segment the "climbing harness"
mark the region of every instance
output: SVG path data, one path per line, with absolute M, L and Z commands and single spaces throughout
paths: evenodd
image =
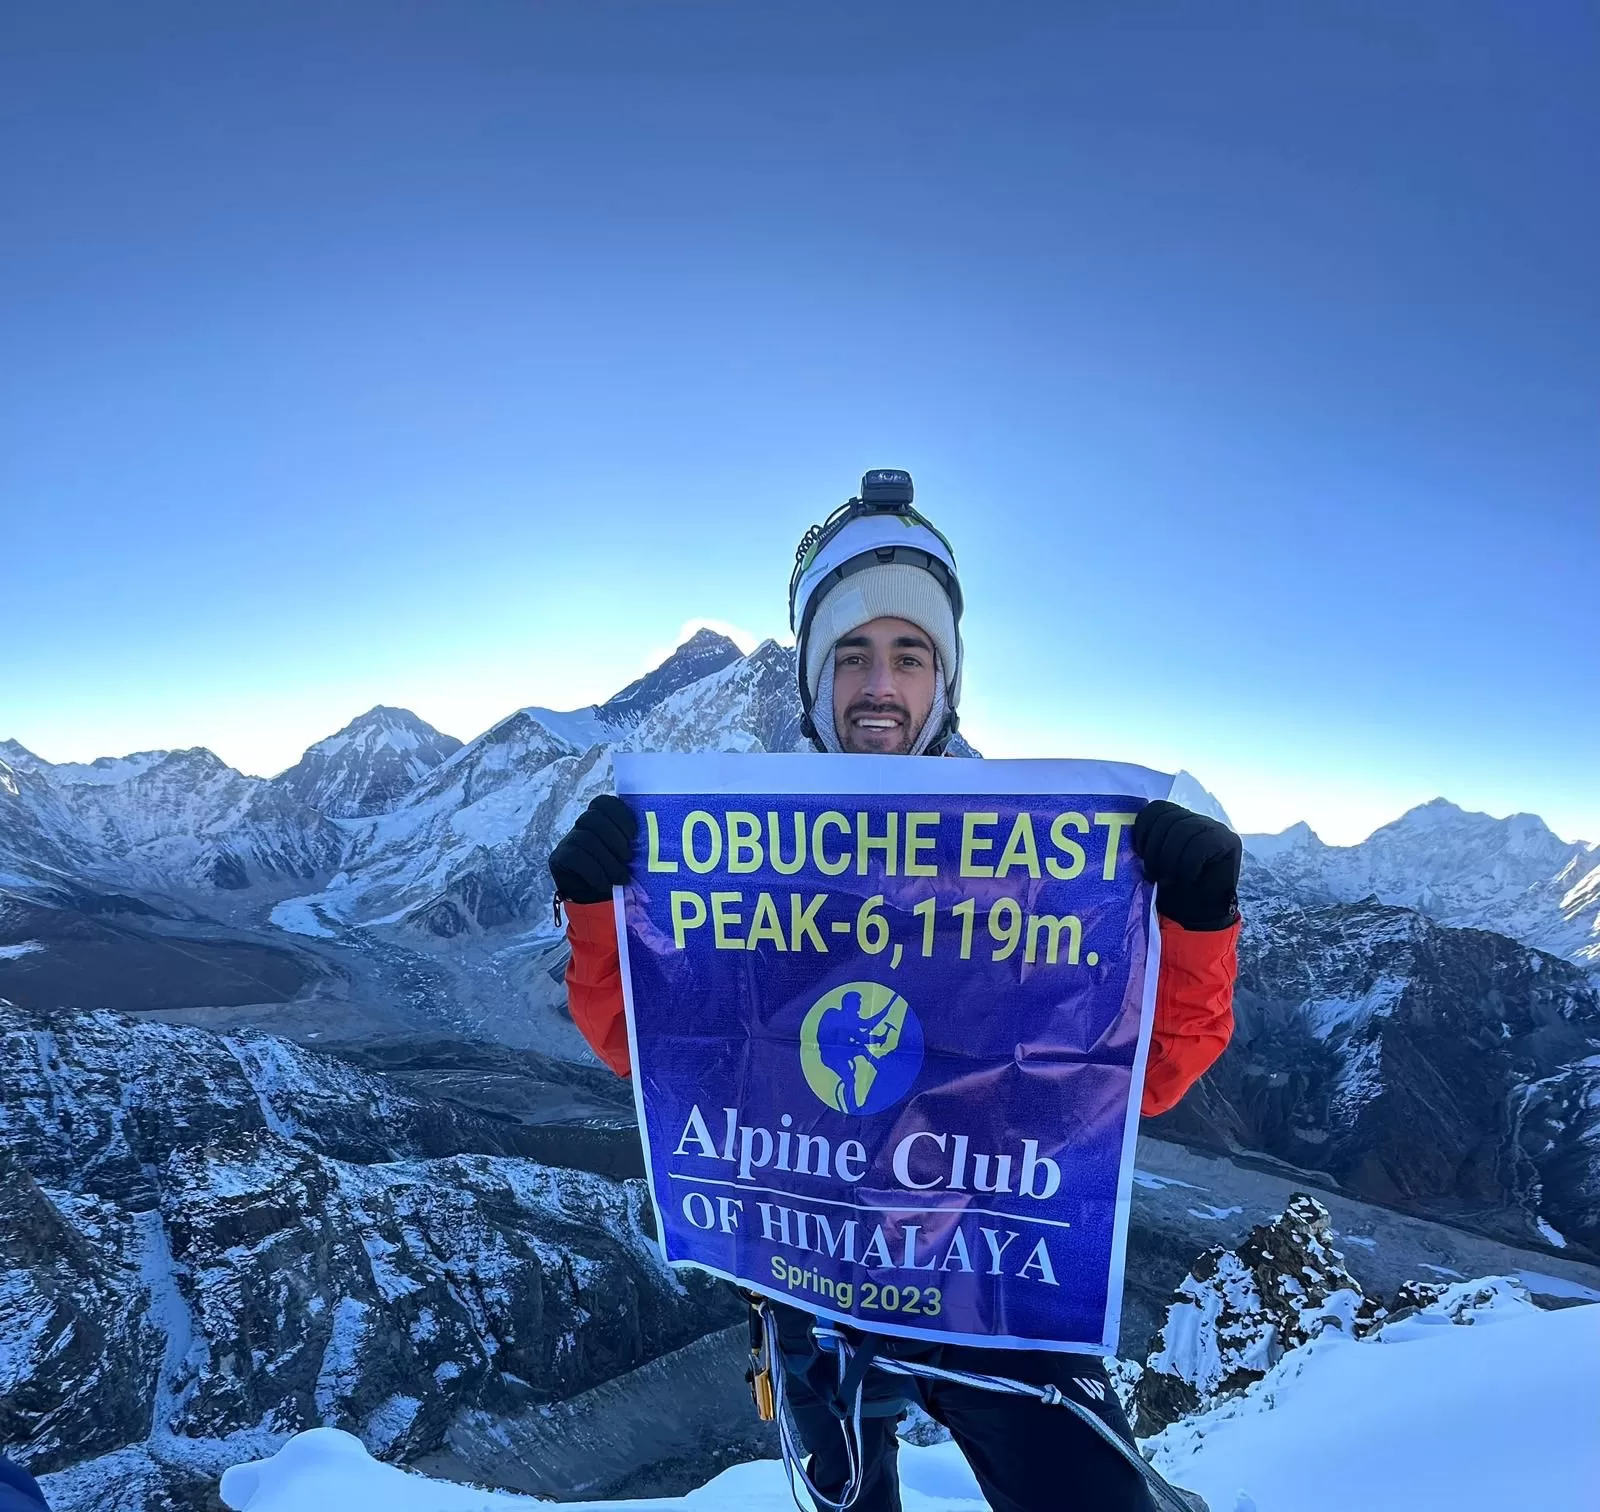
M 1140 1454 L 1095 1414 L 1075 1402 L 1054 1385 L 1036 1386 L 1006 1378 L 907 1361 L 880 1353 L 872 1336 L 854 1343 L 840 1327 L 818 1320 L 811 1332 L 821 1351 L 834 1354 L 838 1376 L 833 1406 L 844 1437 L 847 1469 L 846 1484 L 836 1499 L 826 1495 L 813 1483 L 804 1466 L 805 1452 L 786 1406 L 785 1372 L 778 1356 L 776 1320 L 769 1302 L 751 1300 L 752 1359 L 763 1361 L 768 1393 L 777 1423 L 785 1472 L 797 1507 L 805 1508 L 799 1493 L 802 1488 L 818 1512 L 848 1512 L 860 1494 L 865 1470 L 861 1433 L 865 1379 L 873 1366 L 895 1376 L 943 1381 L 995 1393 L 1029 1396 L 1049 1406 L 1065 1408 L 1138 1472 L 1164 1512 L 1191 1512 L 1191 1506 Z M 756 1392 L 758 1412 L 763 1398 Z M 752 1391 L 758 1391 L 753 1370 Z

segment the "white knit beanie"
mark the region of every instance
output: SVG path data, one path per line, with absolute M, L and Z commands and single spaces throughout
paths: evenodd
M 916 625 L 929 635 L 946 675 L 954 668 L 954 685 L 948 690 L 950 705 L 958 703 L 961 660 L 953 609 L 941 585 L 929 571 L 902 562 L 867 567 L 842 579 L 824 596 L 811 621 L 807 646 L 806 679 L 814 705 L 825 665 L 831 657 L 836 643 L 842 636 L 879 617 L 897 617 Z M 818 718 L 831 718 L 831 707 Z

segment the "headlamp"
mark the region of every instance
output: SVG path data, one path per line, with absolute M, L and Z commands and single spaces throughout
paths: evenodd
M 963 605 L 953 549 L 939 530 L 913 507 L 914 487 L 910 473 L 900 469 L 873 469 L 863 475 L 860 494 L 833 511 L 822 524 L 810 526 L 799 544 L 789 587 L 791 629 L 797 640 L 797 673 L 805 733 L 813 735 L 810 691 L 805 677 L 811 623 L 817 608 L 839 582 L 852 574 L 877 565 L 907 564 L 934 576 L 950 602 L 957 631 L 959 664 L 959 628 Z M 961 667 L 945 668 L 950 694 L 949 728 L 943 739 L 954 733 Z

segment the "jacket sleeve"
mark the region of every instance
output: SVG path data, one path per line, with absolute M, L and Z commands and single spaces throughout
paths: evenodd
M 1144 1117 L 1169 1111 L 1225 1050 L 1233 1031 L 1232 1001 L 1237 968 L 1237 946 L 1240 922 L 1220 931 L 1193 931 L 1161 918 L 1161 955 L 1152 1032 L 1141 1110 Z
M 572 953 L 565 974 L 571 1018 L 597 1056 L 618 1076 L 629 1076 L 631 1069 L 613 904 L 609 901 L 592 904 L 563 904 Z

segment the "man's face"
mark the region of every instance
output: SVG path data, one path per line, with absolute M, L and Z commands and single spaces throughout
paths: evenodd
M 841 637 L 834 647 L 833 717 L 842 750 L 852 753 L 903 754 L 909 751 L 931 711 L 935 694 L 935 653 L 930 638 L 917 626 L 900 618 L 882 617 L 871 621 Z

